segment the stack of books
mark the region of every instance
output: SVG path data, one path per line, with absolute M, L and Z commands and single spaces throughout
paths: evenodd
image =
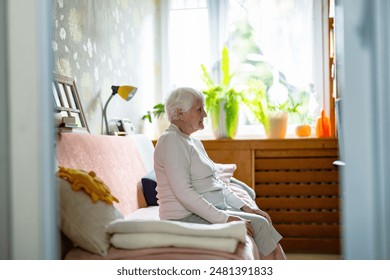
M 81 128 L 76 122 L 76 118 L 71 116 L 69 117 L 62 117 L 62 120 L 58 128 L 58 132 L 60 133 L 79 132 Z

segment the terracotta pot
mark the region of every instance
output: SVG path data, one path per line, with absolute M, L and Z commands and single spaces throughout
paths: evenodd
M 295 132 L 298 137 L 307 137 L 311 135 L 311 126 L 306 124 L 302 124 L 304 125 L 300 125 L 296 126 Z

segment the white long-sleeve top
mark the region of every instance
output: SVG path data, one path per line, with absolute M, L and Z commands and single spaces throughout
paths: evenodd
M 212 223 L 223 223 L 227 222 L 228 216 L 223 210 L 230 206 L 239 210 L 246 203 L 236 196 L 217 176 L 217 168 L 214 163 L 208 156 L 201 142 L 181 132 L 176 125 L 172 124 L 160 137 L 155 148 L 154 157 L 154 166 L 157 182 L 157 195 L 159 206 L 159 214 L 161 219 L 181 219 L 188 216 L 193 213 Z

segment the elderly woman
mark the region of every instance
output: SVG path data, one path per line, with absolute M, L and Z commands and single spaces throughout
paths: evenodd
M 281 236 L 274 228 L 268 214 L 241 199 L 226 185 L 226 181 L 219 177 L 219 165 L 213 162 L 208 156 L 201 142 L 189 135 L 204 128 L 203 120 L 207 115 L 204 109 L 204 97 L 202 93 L 192 88 L 178 88 L 171 93 L 166 102 L 165 107 L 170 125 L 158 140 L 154 155 L 154 167 L 158 184 L 157 187 L 160 219 L 164 219 L 203 224 L 216 223 L 225 223 L 233 221 L 245 221 L 247 225 L 247 231 L 254 239 L 261 255 L 267 259 L 286 259 L 285 255 L 279 243 Z

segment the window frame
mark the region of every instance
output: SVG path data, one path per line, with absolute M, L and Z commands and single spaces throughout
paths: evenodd
M 315 35 L 320 37 L 316 41 L 314 49 L 319 50 L 320 54 L 315 56 L 319 59 L 315 62 L 321 65 L 316 68 L 322 70 L 321 74 L 316 76 L 318 86 L 317 91 L 322 93 L 322 107 L 330 117 L 331 123 L 331 137 L 335 136 L 335 102 L 334 93 L 335 89 L 333 85 L 335 78 L 331 68 L 335 61 L 334 57 L 331 57 L 330 51 L 331 47 L 331 34 L 333 27 L 333 20 L 329 16 L 329 8 L 332 0 L 313 1 L 313 5 L 321 5 L 321 7 L 316 7 L 321 9 L 322 13 L 320 21 L 316 25 Z M 160 2 L 161 14 L 161 35 L 161 47 L 162 62 L 161 66 L 163 75 L 162 74 L 163 93 L 160 99 L 162 99 L 171 91 L 170 81 L 169 48 L 168 50 L 169 40 L 169 14 L 170 10 L 169 5 L 170 0 L 163 0 Z M 224 40 L 219 36 L 215 36 L 215 31 L 225 32 L 224 28 L 219 25 L 224 20 L 220 18 L 221 13 L 226 10 L 226 5 L 217 5 L 216 2 L 229 2 L 227 1 L 213 1 L 208 0 L 209 10 L 209 15 L 212 14 L 210 25 L 218 23 L 217 27 L 212 28 L 214 36 L 210 35 L 210 47 L 211 59 L 215 61 L 219 58 L 220 54 L 219 50 L 223 48 Z M 217 77 L 221 74 L 213 72 L 212 76 Z

